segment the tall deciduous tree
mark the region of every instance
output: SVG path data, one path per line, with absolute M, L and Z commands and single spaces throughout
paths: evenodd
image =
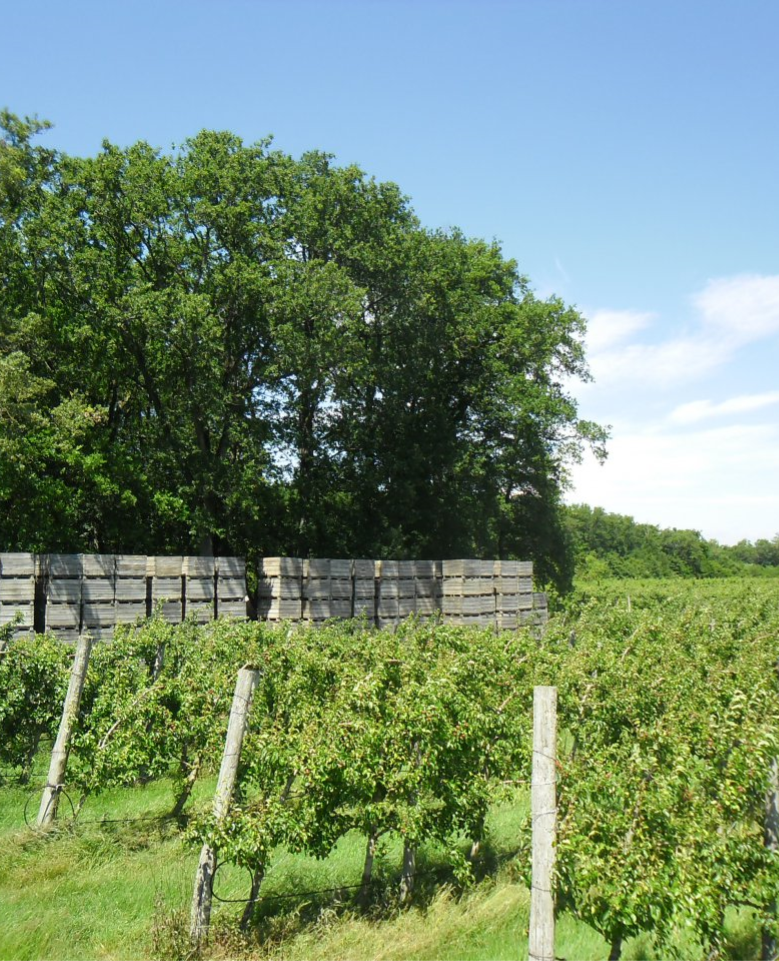
M 169 155 L 140 142 L 124 150 L 106 142 L 95 158 L 68 157 L 33 145 L 33 137 L 47 125 L 3 114 L 0 150 L 0 269 L 4 281 L 0 310 L 0 501 L 15 508 L 0 523 L 0 538 L 7 547 L 45 546 L 34 530 L 62 549 L 183 550 L 378 555 L 533 554 L 544 573 L 562 582 L 568 577 L 558 509 L 568 465 L 587 443 L 601 451 L 605 432 L 580 418 L 564 384 L 587 375 L 582 346 L 583 320 L 559 300 L 540 301 L 497 245 L 422 228 L 401 191 L 314 151 L 296 160 L 262 142 L 246 146 L 233 134 L 204 131 Z M 41 524 L 41 506 L 56 501 L 49 524 Z

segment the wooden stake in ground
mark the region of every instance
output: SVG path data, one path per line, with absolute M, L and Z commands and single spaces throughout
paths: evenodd
M 776 856 L 779 851 L 779 761 L 774 757 L 770 763 L 769 782 L 765 803 L 764 840 L 764 846 Z M 761 961 L 776 961 L 779 950 L 779 944 L 771 926 L 767 926 L 763 929 L 762 937 Z M 772 921 L 776 921 L 777 907 L 775 896 L 769 906 L 769 914 Z
M 553 882 L 556 827 L 556 716 L 557 688 L 539 686 L 534 689 L 532 779 L 531 790 L 532 842 L 532 879 L 529 936 L 529 961 L 555 961 L 554 940 L 555 927 Z
M 768 784 L 765 801 L 764 836 L 764 846 L 776 857 L 779 850 L 779 760 L 775 756 L 770 763 Z M 769 922 L 762 931 L 761 956 L 761 961 L 776 961 L 779 951 L 779 946 L 771 922 L 775 923 L 777 915 L 777 900 L 775 896 L 768 907 Z M 775 666 L 776 674 L 779 675 L 779 660 Z
M 64 783 L 71 736 L 78 714 L 81 697 L 88 667 L 92 644 L 92 637 L 88 634 L 82 634 L 79 638 L 60 725 L 52 753 L 47 781 L 43 791 L 37 822 L 40 827 L 51 824 L 56 816 L 61 791 Z
M 223 819 L 227 813 L 234 789 L 243 741 L 254 691 L 260 679 L 259 670 L 246 666 L 239 670 L 230 715 L 225 745 L 214 801 L 214 816 L 217 821 Z M 208 935 L 212 902 L 212 885 L 216 862 L 216 850 L 207 844 L 203 844 L 196 874 L 191 910 L 190 937 L 195 944 L 199 944 Z

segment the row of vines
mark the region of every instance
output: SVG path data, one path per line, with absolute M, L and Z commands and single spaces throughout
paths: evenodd
M 552 621 L 542 640 L 525 631 L 500 634 L 411 621 L 395 632 L 376 632 L 360 622 L 331 624 L 320 629 L 225 622 L 173 627 L 154 620 L 93 651 L 68 768 L 68 788 L 77 810 L 87 797 L 108 787 L 170 777 L 172 814 L 188 814 L 187 836 L 215 845 L 220 857 L 250 869 L 256 898 L 265 874 L 282 848 L 324 857 L 345 833 L 358 830 L 366 840 L 364 898 L 377 842 L 387 834 L 401 837 L 407 856 L 422 844 L 437 843 L 462 882 L 470 876 L 489 806 L 506 793 L 522 802 L 531 769 L 532 686 L 545 683 L 558 687 L 559 761 L 557 867 L 557 903 L 603 933 L 616 959 L 626 938 L 648 931 L 660 947 L 671 944 L 673 932 L 684 926 L 707 955 L 722 945 L 727 908 L 749 908 L 766 931 L 774 927 L 779 875 L 776 853 L 764 844 L 766 794 L 779 745 L 779 593 L 769 585 L 732 582 L 691 587 L 639 586 L 575 597 Z M 0 659 L 0 764 L 7 778 L 26 780 L 41 740 L 57 728 L 72 652 L 52 639 L 41 636 L 11 641 Z M 259 666 L 263 677 L 254 698 L 234 801 L 226 818 L 218 821 L 190 801 L 194 784 L 218 768 L 237 669 L 246 662 Z M 529 879 L 530 819 L 517 843 L 519 874 Z

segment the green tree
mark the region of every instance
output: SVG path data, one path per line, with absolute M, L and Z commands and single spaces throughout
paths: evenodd
M 0 523 L 0 537 L 8 547 L 305 554 L 535 556 L 542 574 L 563 584 L 571 575 L 560 504 L 568 466 L 587 444 L 602 453 L 604 430 L 580 419 L 564 382 L 586 377 L 582 316 L 555 298 L 540 302 L 498 245 L 422 228 L 401 191 L 316 151 L 295 160 L 262 142 L 246 145 L 233 134 L 203 131 L 169 155 L 140 142 L 124 150 L 106 142 L 96 157 L 71 157 L 31 145 L 46 125 L 3 114 L 0 153 L 0 270 L 5 281 L 0 306 L 0 442 L 9 465 L 0 469 L 0 503 L 9 507 Z M 55 504 L 48 523 L 41 524 L 42 506 Z

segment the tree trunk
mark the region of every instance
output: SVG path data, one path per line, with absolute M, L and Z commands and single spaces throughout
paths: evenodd
M 372 871 L 378 840 L 378 831 L 372 830 L 367 841 L 365 858 L 361 884 L 358 896 L 358 902 L 363 906 L 367 904 L 370 896 L 370 888 L 372 877 Z
M 416 848 L 407 842 L 404 843 L 403 865 L 401 877 L 400 892 L 400 900 L 401 904 L 406 904 L 410 901 L 413 891 L 415 878 L 416 856 Z
M 297 422 L 298 436 L 297 451 L 298 455 L 297 486 L 300 499 L 300 511 L 298 521 L 298 554 L 302 557 L 308 557 L 312 546 L 311 520 L 313 508 L 313 473 L 315 444 L 314 431 L 314 424 L 317 407 L 316 390 L 308 384 L 300 392 L 298 417 Z
M 621 928 L 613 935 L 610 946 L 609 961 L 619 961 L 621 956 L 623 939 L 623 932 Z
M 249 900 L 247 901 L 241 917 L 240 926 L 240 930 L 244 932 L 248 930 L 254 911 L 256 905 L 259 899 L 259 894 L 265 871 L 263 866 L 252 872 L 252 880 Z
M 40 742 L 42 731 L 38 730 L 35 734 L 32 744 L 24 759 L 23 763 L 22 772 L 19 778 L 19 783 L 25 785 L 29 783 L 34 764 L 34 761 Z
M 183 810 L 192 792 L 198 776 L 201 764 L 201 759 L 199 756 L 192 766 L 188 775 L 184 780 L 181 790 L 175 799 L 174 806 L 171 812 L 172 818 L 179 818 L 183 814 Z

